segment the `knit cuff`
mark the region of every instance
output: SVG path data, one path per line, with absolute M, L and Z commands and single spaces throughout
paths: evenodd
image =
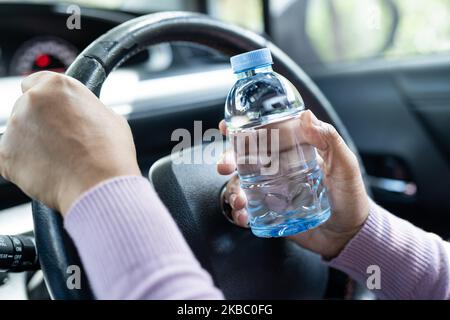
M 371 201 L 368 218 L 362 228 L 355 237 L 351 240 L 337 257 L 329 261 L 328 265 L 344 272 L 370 289 L 381 298 L 389 298 L 404 299 L 417 298 L 418 285 L 428 274 L 433 253 L 434 241 L 439 240 L 437 236 L 427 233 L 404 220 L 398 218 L 388 212 Z M 377 272 L 379 277 L 377 282 Z

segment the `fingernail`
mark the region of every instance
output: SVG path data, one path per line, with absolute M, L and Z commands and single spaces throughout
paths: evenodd
M 238 224 L 241 225 L 247 225 L 248 227 L 248 220 L 246 215 L 244 214 L 239 214 L 237 218 Z
M 234 222 L 237 224 L 239 224 L 239 217 L 242 215 L 242 211 L 243 209 L 239 210 L 238 210 L 234 212 Z
M 236 198 L 235 200 L 234 198 L 234 202 L 237 203 L 239 201 L 245 201 L 242 196 L 238 194 Z
M 241 221 L 242 219 L 246 219 L 245 209 L 241 209 L 237 211 L 235 211 L 234 215 L 234 219 L 235 223 L 239 225 L 244 224 L 245 226 L 245 221 Z

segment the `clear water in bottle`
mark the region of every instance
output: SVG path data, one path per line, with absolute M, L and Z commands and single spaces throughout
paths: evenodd
M 272 70 L 272 59 L 269 49 L 261 49 L 232 57 L 231 62 L 233 70 L 237 77 L 237 81 L 228 94 L 225 109 L 225 118 L 231 143 L 233 147 L 242 188 L 247 198 L 247 208 L 251 230 L 256 235 L 262 237 L 278 237 L 291 235 L 311 229 L 326 221 L 331 213 L 326 189 L 323 183 L 323 176 L 316 159 L 316 151 L 314 147 L 304 142 L 300 133 L 300 122 L 298 118 L 304 109 L 304 103 L 296 88 L 286 79 Z

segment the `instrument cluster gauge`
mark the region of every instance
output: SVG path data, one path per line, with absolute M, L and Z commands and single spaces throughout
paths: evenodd
M 78 50 L 70 43 L 63 39 L 54 37 L 36 37 L 25 42 L 17 49 L 12 58 L 9 70 L 9 75 L 25 76 L 38 71 L 47 70 L 58 72 L 64 72 L 76 58 L 78 54 Z

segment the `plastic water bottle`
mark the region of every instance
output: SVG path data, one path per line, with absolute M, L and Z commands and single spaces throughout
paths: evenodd
M 230 142 L 234 149 L 234 153 L 242 188 L 247 199 L 247 211 L 249 215 L 249 222 L 252 232 L 258 237 L 279 237 L 291 235 L 311 229 L 326 221 L 331 213 L 326 189 L 323 183 L 323 175 L 316 158 L 316 149 L 304 141 L 300 133 L 299 115 L 305 108 L 303 99 L 294 86 L 285 78 L 272 70 L 273 61 L 269 49 L 261 49 L 234 56 L 230 59 L 232 68 L 237 78 L 227 97 L 225 108 L 225 116 Z

